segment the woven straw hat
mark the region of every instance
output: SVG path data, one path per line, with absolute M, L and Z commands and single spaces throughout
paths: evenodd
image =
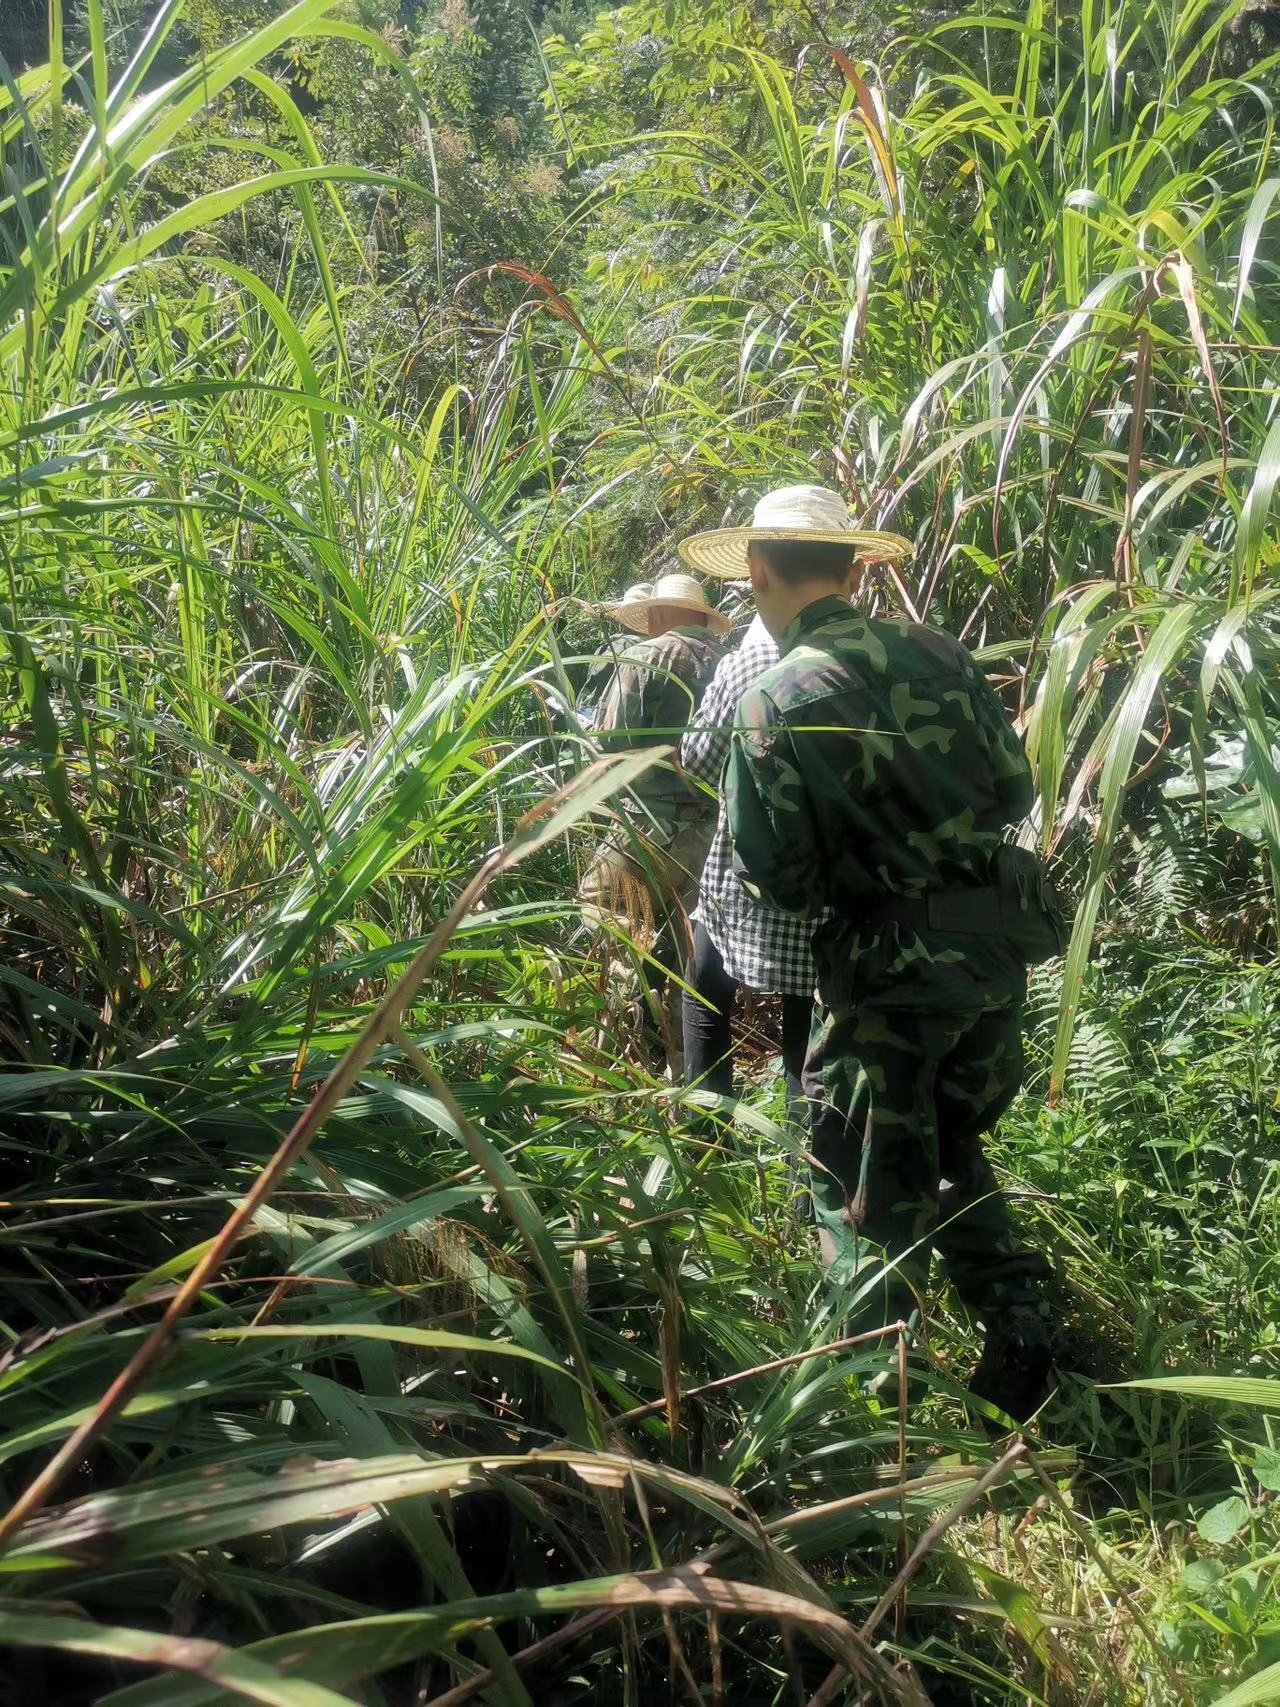
M 727 635 L 733 626 L 729 617 L 711 607 L 700 583 L 689 575 L 674 573 L 659 577 L 652 585 L 641 583 L 628 589 L 621 601 L 600 606 L 603 612 L 634 632 L 647 634 L 649 610 L 654 605 L 679 607 L 705 616 L 712 632 L 720 636 Z
M 620 601 L 602 604 L 599 608 L 603 614 L 626 621 L 619 615 L 632 607 L 643 606 L 647 613 L 647 605 L 652 589 L 652 582 L 637 582 L 627 588 Z
M 852 528 L 845 500 L 828 488 L 812 485 L 797 485 L 772 491 L 756 504 L 751 527 L 721 529 L 693 535 L 678 546 L 680 557 L 691 567 L 714 578 L 740 578 L 748 573 L 748 547 L 751 540 L 788 540 L 849 545 L 863 562 L 899 562 L 912 554 L 911 542 L 897 534 Z

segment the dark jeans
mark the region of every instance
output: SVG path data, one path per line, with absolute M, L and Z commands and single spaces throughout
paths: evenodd
M 692 957 L 684 980 L 698 994 L 682 993 L 682 1021 L 687 1083 L 725 1097 L 733 1096 L 731 1021 L 738 985 L 724 967 L 722 956 L 700 922 L 695 925 Z M 801 1096 L 801 1074 L 808 1045 L 814 998 L 789 995 L 782 997 L 782 1056 L 789 1108 L 797 1105 Z

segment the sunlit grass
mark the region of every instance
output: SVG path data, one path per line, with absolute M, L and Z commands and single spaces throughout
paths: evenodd
M 166 6 L 139 61 L 111 67 L 99 6 L 89 5 L 88 134 L 70 150 L 60 61 L 2 95 L 9 251 L 0 272 L 0 512 L 7 733 L 0 762 L 0 1137 L 15 1200 L 4 1231 L 3 1493 L 17 1501 L 62 1441 L 94 1432 L 3 1557 L 22 1610 L 1 1609 L 6 1643 L 92 1656 L 98 1693 L 135 1676 L 125 1663 L 175 1668 L 112 1699 L 197 1703 L 230 1692 L 305 1707 L 367 1689 L 526 1702 L 571 1668 L 605 1701 L 642 1701 L 672 1673 L 811 1694 L 838 1658 L 885 1699 L 916 1697 L 900 1654 L 1007 1699 L 1175 1700 L 1170 1654 L 1212 1701 L 1216 1677 L 1268 1659 L 1266 1586 L 1214 1636 L 1234 1589 L 1184 1588 L 1179 1536 L 1260 1438 L 1176 1399 L 1102 1395 L 1082 1376 L 1046 1428 L 1054 1484 L 1120 1488 L 1098 1541 L 1152 1625 L 1094 1630 L 1123 1599 L 1029 1465 L 938 1543 L 902 1623 L 856 1633 L 929 1519 L 953 1504 L 992 1460 L 961 1404 L 972 1325 L 939 1316 L 932 1387 L 901 1443 L 891 1397 L 864 1391 L 894 1349 L 846 1345 L 817 1271 L 769 1083 L 714 1144 L 636 1058 L 625 994 L 571 902 L 580 831 L 566 821 L 477 898 L 392 1026 L 377 1012 L 479 869 L 591 754 L 566 705 L 599 634 L 581 614 L 552 624 L 544 602 L 625 575 L 593 543 L 640 471 L 686 513 L 835 459 L 863 511 L 917 537 L 916 578 L 884 595 L 953 620 L 1022 697 L 1044 797 L 1039 836 L 1077 861 L 1084 897 L 1072 967 L 1042 993 L 1033 1083 L 999 1150 L 1080 1298 L 1111 1319 L 1133 1372 L 1268 1357 L 1273 1176 L 1232 1167 L 1242 1106 L 1263 1125 L 1272 993 L 1244 993 L 1237 952 L 1188 946 L 1180 975 L 1217 983 L 1195 1012 L 1255 1015 L 1234 1037 L 1182 1017 L 1167 986 L 1075 985 L 1098 911 L 1132 880 L 1122 828 L 1159 752 L 1202 764 L 1216 734 L 1244 735 L 1264 847 L 1277 848 L 1272 497 L 1280 470 L 1268 353 L 1276 345 L 1271 118 L 1245 85 L 1122 77 L 1149 12 L 1115 13 L 1046 77 L 1038 12 L 1017 23 L 1016 86 L 1003 94 L 947 71 L 880 111 L 854 83 L 815 126 L 777 67 L 754 63 L 766 136 L 746 187 L 714 204 L 665 185 L 684 252 L 652 321 L 673 329 L 640 375 L 609 280 L 598 286 L 503 276 L 528 302 L 425 403 L 406 381 L 417 351 L 349 359 L 351 168 L 326 169 L 289 94 L 271 83 L 284 137 L 239 185 L 155 217 L 148 181 L 174 145 L 221 148 L 219 93 L 250 77 L 260 94 L 280 44 L 331 27 L 325 0 L 307 0 L 158 91 L 148 73 L 177 9 Z M 218 222 L 256 197 L 291 198 L 305 240 L 287 277 L 260 277 Z M 334 1105 L 228 1252 L 208 1248 L 336 1069 Z M 194 1287 L 170 1349 L 104 1423 L 103 1396 L 185 1284 Z M 1245 919 L 1244 951 L 1270 954 L 1265 873 L 1253 854 L 1214 904 Z M 1204 65 L 1229 13 L 1175 17 L 1170 62 Z M 509 1657 L 553 1632 L 561 1642 L 542 1674 Z M 224 1651 L 156 1647 L 153 1628 L 206 1635 Z M 31 1657 L 27 1694 L 58 1693 L 62 1674 Z M 1071 1067 L 1065 1103 L 1042 1111 L 1043 1078 Z

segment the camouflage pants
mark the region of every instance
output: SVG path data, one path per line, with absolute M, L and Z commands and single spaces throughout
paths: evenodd
M 941 1253 L 949 1277 L 964 1303 L 988 1322 L 1012 1306 L 1031 1306 L 1040 1314 L 1042 1290 L 1050 1271 L 1046 1258 L 1023 1245 L 980 1141 L 1016 1095 L 1022 1072 L 1021 1000 L 1014 1000 L 975 1013 L 935 1014 L 862 1007 L 817 1015 L 803 1077 L 811 1115 L 812 1187 L 815 1211 L 834 1280 L 872 1282 L 855 1311 L 862 1326 L 908 1317 L 927 1285 L 933 1248 Z

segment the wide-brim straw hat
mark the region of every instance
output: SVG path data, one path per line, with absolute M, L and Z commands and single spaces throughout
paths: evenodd
M 652 582 L 636 582 L 626 589 L 621 600 L 603 603 L 599 608 L 604 615 L 621 620 L 619 613 L 624 612 L 633 607 L 643 607 L 647 614 L 648 602 L 652 589 Z
M 796 485 L 772 491 L 757 502 L 750 527 L 724 528 L 693 535 L 678 546 L 680 556 L 692 569 L 719 579 L 736 579 L 748 574 L 748 550 L 751 540 L 786 541 L 836 544 L 851 547 L 861 562 L 899 562 L 912 555 L 912 543 L 898 534 L 852 527 L 846 501 L 829 488 L 811 485 Z
M 731 618 L 711 606 L 700 583 L 691 576 L 679 572 L 659 577 L 650 587 L 642 583 L 629 589 L 621 601 L 604 604 L 600 607 L 605 614 L 637 633 L 648 634 L 649 611 L 653 606 L 677 607 L 704 616 L 711 631 L 720 636 L 728 635 L 733 626 Z

